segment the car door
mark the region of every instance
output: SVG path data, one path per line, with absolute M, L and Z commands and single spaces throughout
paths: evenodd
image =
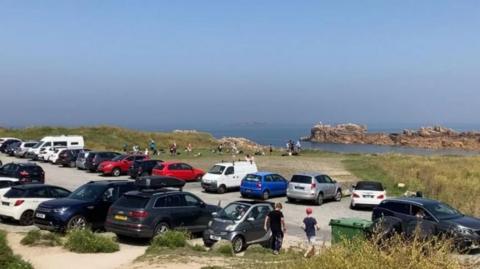
M 118 197 L 118 186 L 108 186 L 103 192 L 97 199 L 89 208 L 91 212 L 90 216 L 92 224 L 96 227 L 103 227 L 107 214 L 109 208 Z
M 184 228 L 189 229 L 188 224 L 189 226 L 191 218 L 189 208 L 186 207 L 186 203 L 185 198 L 182 194 L 178 193 L 177 194 L 173 194 L 166 196 L 165 201 L 165 207 L 167 208 L 170 215 L 170 219 L 172 228 Z
M 63 188 L 57 187 L 53 187 L 53 186 L 49 188 L 50 194 L 50 198 L 56 199 L 60 198 L 64 198 L 70 195 L 71 192 Z
M 288 186 L 288 181 L 284 178 L 281 176 L 277 174 L 275 174 L 272 176 L 277 190 L 276 195 L 277 195 L 281 196 L 286 195 L 286 190 Z
M 135 156 L 130 156 L 128 157 L 121 161 L 123 162 L 122 163 L 121 168 L 122 172 L 128 172 L 129 167 L 130 167 L 135 159 Z
M 195 179 L 195 175 L 194 172 L 193 167 L 189 165 L 184 163 L 180 163 L 179 165 L 178 163 L 180 173 L 182 174 L 183 179 L 189 181 Z
M 264 229 L 264 225 L 265 219 L 270 211 L 271 211 L 271 207 L 267 205 L 256 205 L 251 208 L 246 217 L 242 226 L 243 226 L 244 230 L 245 238 L 247 242 L 254 242 L 262 240 L 267 237 L 269 232 Z
M 268 190 L 269 191 L 271 196 L 272 196 L 276 195 L 277 191 L 272 175 L 266 175 L 263 177 L 262 188 L 262 192 L 265 192 L 263 191 Z
M 228 188 L 239 187 L 241 183 L 241 179 L 238 178 L 238 175 L 235 174 L 235 168 L 234 166 L 230 166 L 226 168 L 224 174 L 225 184 L 227 187 Z
M 42 187 L 37 187 L 29 191 L 28 192 L 28 197 L 27 195 L 22 209 L 25 211 L 26 210 L 36 210 L 36 209 L 40 203 L 52 199 L 52 195 L 49 188 L 44 186 L 40 186 Z
M 201 200 L 197 197 L 193 195 L 188 193 L 183 193 L 186 204 L 186 206 L 190 213 L 190 215 L 186 221 L 191 230 L 195 232 L 199 232 L 205 230 L 209 221 L 210 221 L 212 216 L 210 212 L 206 209 L 206 204 Z
M 323 177 L 326 190 L 326 198 L 331 198 L 335 196 L 336 189 L 336 185 L 334 181 L 328 176 L 326 175 L 321 176 Z
M 414 236 L 418 231 L 418 236 L 423 237 L 427 237 L 436 235 L 438 230 L 438 223 L 432 215 L 422 207 L 415 205 L 411 205 L 410 210 L 410 214 L 405 224 L 406 229 L 403 231 L 409 236 Z

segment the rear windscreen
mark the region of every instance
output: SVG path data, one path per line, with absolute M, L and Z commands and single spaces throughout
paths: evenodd
M 384 189 L 381 183 L 377 182 L 358 182 L 355 188 L 357 190 L 364 190 L 379 191 L 383 191 Z
M 312 182 L 312 178 L 310 176 L 298 175 L 294 175 L 293 177 L 292 175 L 291 181 L 292 183 L 296 183 L 311 184 Z
M 145 208 L 145 207 L 149 200 L 149 198 L 142 197 L 130 195 L 125 195 L 119 199 L 115 204 L 115 206 L 123 207 L 128 208 Z
M 20 198 L 25 196 L 26 190 L 22 189 L 13 188 L 11 189 L 5 193 L 4 197 L 9 198 Z
M 247 174 L 249 175 L 245 176 L 244 180 L 249 181 L 257 182 L 261 181 L 261 176 L 252 174 Z

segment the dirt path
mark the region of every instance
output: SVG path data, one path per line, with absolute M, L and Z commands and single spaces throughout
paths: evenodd
M 33 265 L 35 269 L 83 269 L 87 268 L 102 269 L 107 269 L 128 268 L 132 261 L 145 252 L 146 246 L 138 246 L 121 244 L 120 251 L 109 254 L 79 254 L 70 252 L 60 247 L 30 247 L 21 245 L 20 241 L 24 235 L 16 233 L 8 233 L 8 242 L 15 254 L 19 254 Z

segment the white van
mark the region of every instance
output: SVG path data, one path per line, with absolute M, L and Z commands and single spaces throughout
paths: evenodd
M 37 159 L 41 151 L 45 152 L 49 151 L 53 152 L 55 148 L 79 149 L 84 149 L 84 141 L 83 136 L 68 136 L 62 135 L 64 136 L 48 136 L 41 139 L 39 143 L 30 149 L 27 154 L 28 158 Z
M 201 181 L 202 188 L 206 191 L 215 191 L 219 193 L 223 193 L 229 189 L 237 189 L 240 187 L 242 179 L 249 173 L 256 173 L 258 170 L 256 165 L 254 162 L 244 161 L 237 161 L 239 162 L 223 163 L 218 163 L 213 166 L 202 178 L 202 183 Z

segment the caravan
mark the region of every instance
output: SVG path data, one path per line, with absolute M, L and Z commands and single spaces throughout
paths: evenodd
M 28 151 L 27 156 L 28 157 L 34 160 L 41 158 L 47 160 L 47 157 L 53 153 L 57 148 L 76 149 L 84 149 L 84 140 L 82 136 L 68 136 L 62 135 L 64 136 L 48 136 L 41 139 L 39 143 L 38 143 Z
M 248 174 L 258 172 L 257 167 L 254 162 L 246 161 L 237 161 L 239 162 L 219 163 L 214 165 L 202 178 L 202 188 L 206 191 L 215 191 L 219 193 L 223 193 L 229 189 L 238 189 L 240 186 L 243 178 Z

